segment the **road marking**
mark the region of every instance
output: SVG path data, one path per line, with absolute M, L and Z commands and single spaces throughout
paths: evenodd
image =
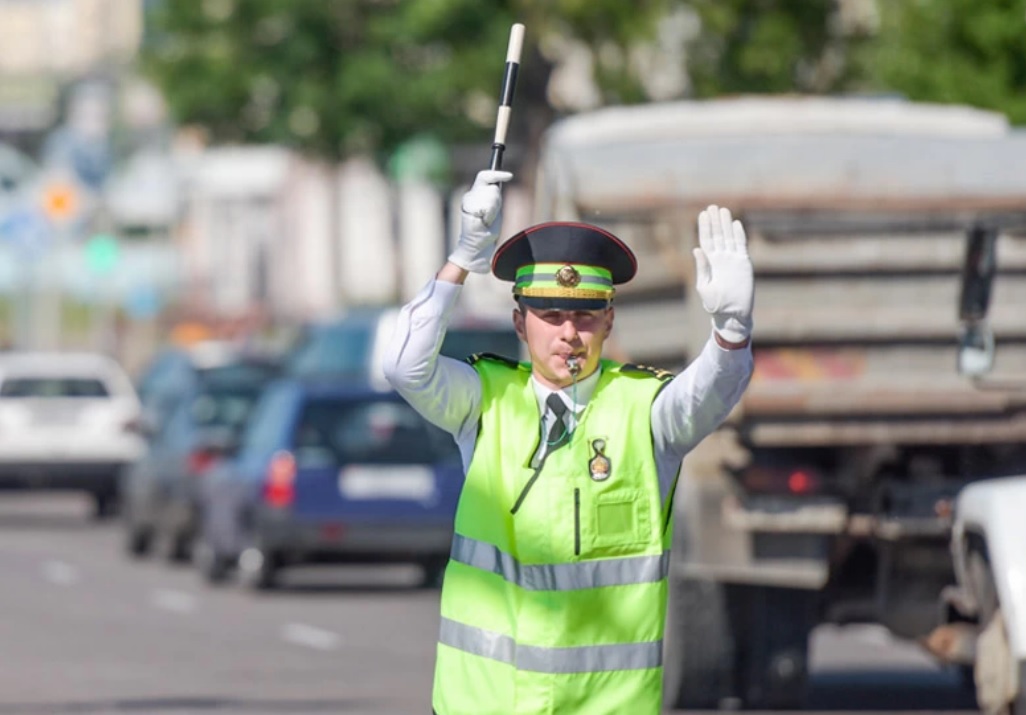
M 197 600 L 195 596 L 186 592 L 166 589 L 160 589 L 152 592 L 150 601 L 153 606 L 166 610 L 178 613 L 190 613 L 196 610 Z
M 290 623 L 282 628 L 281 635 L 285 641 L 325 651 L 337 648 L 341 641 L 340 637 L 334 632 L 299 623 Z
M 54 584 L 65 586 L 74 584 L 80 580 L 80 575 L 78 569 L 71 565 L 65 562 L 56 560 L 50 560 L 42 563 L 42 570 L 44 578 Z

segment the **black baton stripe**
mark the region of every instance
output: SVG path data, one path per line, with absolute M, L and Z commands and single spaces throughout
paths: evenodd
M 501 88 L 500 97 L 500 106 L 508 107 L 512 106 L 515 90 L 519 64 L 514 62 L 507 62 L 505 68 L 505 72 Z
M 490 161 L 489 168 L 492 170 L 501 170 L 502 166 L 502 161 L 505 145 L 496 143 L 492 145 L 492 155 Z

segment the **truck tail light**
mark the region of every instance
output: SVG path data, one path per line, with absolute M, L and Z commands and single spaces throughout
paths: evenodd
M 263 493 L 264 500 L 268 505 L 278 508 L 289 507 L 295 500 L 295 490 L 296 466 L 293 454 L 285 451 L 279 451 L 272 456 L 266 475 Z
M 822 479 L 818 471 L 810 467 L 792 467 L 786 468 L 751 465 L 740 472 L 739 479 L 740 483 L 747 492 L 759 494 L 779 494 L 806 495 L 819 493 L 822 488 Z

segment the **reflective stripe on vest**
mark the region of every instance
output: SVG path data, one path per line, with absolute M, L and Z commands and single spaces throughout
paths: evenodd
M 441 621 L 439 642 L 450 647 L 475 655 L 512 665 L 519 670 L 555 674 L 635 670 L 661 667 L 662 661 L 663 641 L 572 647 L 553 648 L 519 645 L 509 636 L 468 625 L 443 617 Z
M 667 577 L 671 552 L 665 551 L 660 555 L 613 558 L 594 561 L 537 565 L 523 565 L 516 558 L 493 545 L 454 533 L 451 554 L 453 560 L 472 567 L 497 574 L 505 580 L 526 590 L 537 591 L 564 591 L 657 582 Z

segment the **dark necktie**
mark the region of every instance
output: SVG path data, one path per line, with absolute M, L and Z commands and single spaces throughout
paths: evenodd
M 545 453 L 551 453 L 568 442 L 570 437 L 570 433 L 565 421 L 565 416 L 568 411 L 566 404 L 556 393 L 551 393 L 548 397 L 546 401 L 547 408 L 554 414 L 555 418 L 549 430 L 546 440 L 546 446 Z

